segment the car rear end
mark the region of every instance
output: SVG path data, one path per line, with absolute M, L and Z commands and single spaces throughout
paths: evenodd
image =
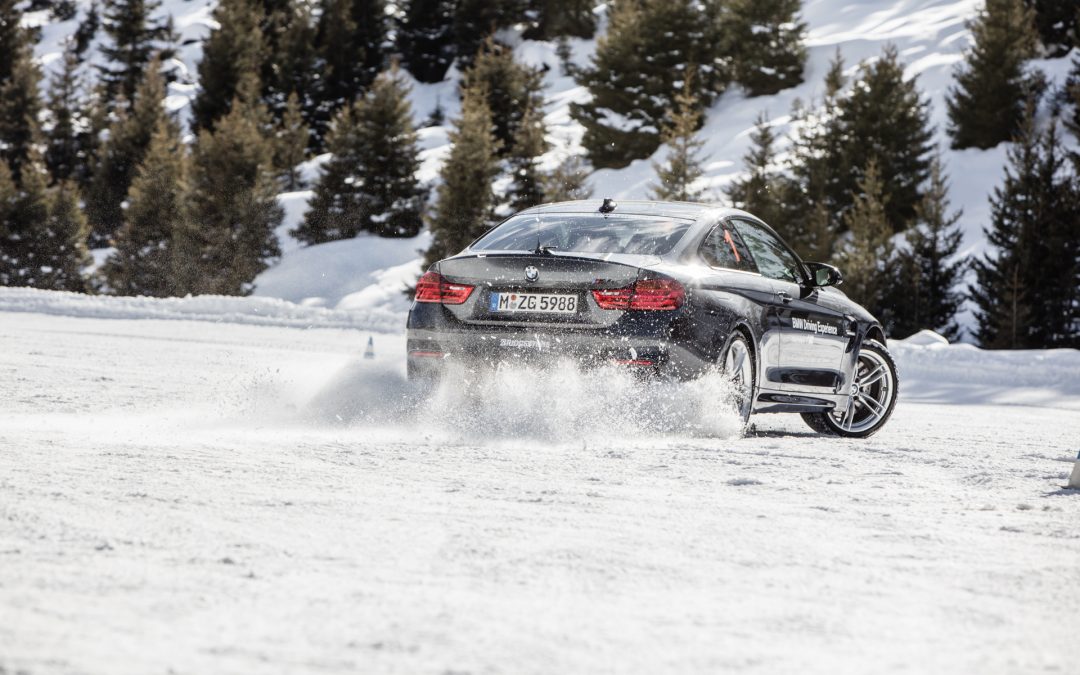
M 569 357 L 587 366 L 614 364 L 657 373 L 681 361 L 673 346 L 681 324 L 687 321 L 687 289 L 676 277 L 663 273 L 662 257 L 689 228 L 688 223 L 662 219 L 616 219 L 577 213 L 575 217 L 600 220 L 537 219 L 534 235 L 531 222 L 517 222 L 515 232 L 500 236 L 501 225 L 460 255 L 438 262 L 418 281 L 414 305 L 409 315 L 407 336 L 409 376 L 437 375 L 447 363 L 484 364 L 553 362 Z M 570 234 L 557 232 L 559 223 L 572 225 Z M 526 240 L 536 248 L 525 252 Z M 617 236 L 597 241 L 613 231 Z

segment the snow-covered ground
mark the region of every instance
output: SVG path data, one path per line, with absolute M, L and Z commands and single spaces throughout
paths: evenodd
M 308 672 L 511 673 L 593 672 L 1012 673 L 1075 671 L 1075 608 L 1080 601 L 1080 491 L 1063 489 L 1080 445 L 1080 352 L 991 353 L 922 336 L 893 346 L 901 368 L 902 396 L 890 425 L 868 441 L 842 441 L 814 435 L 794 416 L 758 416 L 756 435 L 736 437 L 732 420 L 713 412 L 717 383 L 639 388 L 619 373 L 507 372 L 423 399 L 403 381 L 403 335 L 339 322 L 332 310 L 243 299 L 261 315 L 207 299 L 136 302 L 0 289 L 0 673 Z M 360 357 L 371 336 L 376 358 Z

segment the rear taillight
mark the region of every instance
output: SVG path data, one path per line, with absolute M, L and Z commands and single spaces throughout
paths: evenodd
M 435 272 L 427 272 L 417 282 L 415 293 L 415 302 L 440 303 L 450 305 L 456 305 L 464 303 L 468 299 L 475 286 L 451 283 L 439 274 Z
M 601 289 L 592 291 L 594 298 L 601 309 L 642 310 L 674 310 L 682 306 L 685 300 L 685 290 L 679 282 L 669 279 L 638 280 L 633 286 L 617 289 Z

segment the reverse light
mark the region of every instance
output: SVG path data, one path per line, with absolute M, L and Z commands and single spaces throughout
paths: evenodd
M 616 289 L 599 289 L 591 291 L 600 309 L 617 310 L 674 310 L 682 306 L 685 300 L 685 290 L 679 282 L 671 279 L 648 279 L 636 281 L 633 286 Z
M 463 303 L 468 299 L 475 286 L 451 283 L 438 273 L 428 271 L 417 282 L 414 298 L 416 302 L 435 303 L 441 303 L 447 305 L 458 305 Z

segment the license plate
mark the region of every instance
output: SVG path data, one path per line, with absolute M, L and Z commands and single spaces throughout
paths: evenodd
M 576 313 L 578 296 L 565 294 L 508 293 L 491 293 L 489 301 L 489 309 L 493 312 L 522 312 L 568 314 Z

